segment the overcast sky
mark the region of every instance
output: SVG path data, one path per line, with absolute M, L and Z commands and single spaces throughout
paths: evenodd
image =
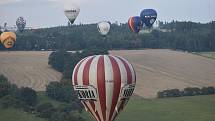
M 139 15 L 142 9 L 151 8 L 155 9 L 158 13 L 158 20 L 167 21 L 177 20 L 181 21 L 184 20 L 188 21 L 201 22 L 205 23 L 210 21 L 215 20 L 215 0 L 69 0 L 74 2 L 80 6 L 81 10 L 80 14 L 74 24 L 85 23 L 96 23 L 103 20 L 108 20 L 112 22 L 118 21 L 123 23 L 127 22 L 128 18 L 131 16 Z M 62 1 L 66 0 L 0 0 L 0 23 L 1 27 L 6 21 L 10 27 L 14 25 L 17 17 L 22 16 L 27 20 L 27 26 L 36 27 L 51 27 L 61 25 L 66 25 L 68 20 L 64 15 Z

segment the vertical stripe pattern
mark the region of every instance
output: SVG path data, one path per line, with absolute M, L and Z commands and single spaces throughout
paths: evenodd
M 132 32 L 136 32 L 135 29 L 134 21 L 133 17 L 130 17 L 128 23 L 129 26 L 132 31 Z
M 138 16 L 132 16 L 134 17 L 130 17 L 128 21 L 128 25 L 131 31 L 135 33 L 140 33 L 138 32 L 142 29 L 143 25 L 143 22 L 142 22 L 140 17 Z
M 136 81 L 136 77 L 135 72 L 132 66 L 127 60 L 123 58 L 118 56 L 106 55 L 96 55 L 94 56 L 86 57 L 79 62 L 74 69 L 72 79 L 72 83 L 74 87 L 77 86 L 81 87 L 80 86 L 84 87 L 84 89 L 91 87 L 92 87 L 96 90 L 96 94 L 92 94 L 95 95 L 97 95 L 96 100 L 82 99 L 81 101 L 84 106 L 90 113 L 94 118 L 97 121 L 114 121 L 119 112 L 121 111 L 128 101 L 128 100 L 131 95 L 129 95 L 126 99 L 123 94 L 126 92 L 122 91 L 128 89 L 125 87 L 132 87 L 129 85 L 134 85 L 133 88 L 135 85 Z M 87 94 L 87 93 L 91 91 L 86 91 L 84 95 L 91 96 L 91 93 Z

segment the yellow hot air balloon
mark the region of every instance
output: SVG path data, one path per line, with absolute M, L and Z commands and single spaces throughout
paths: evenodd
M 4 46 L 4 47 L 8 49 L 13 47 L 16 40 L 16 34 L 13 32 L 3 32 L 0 37 L 1 42 Z

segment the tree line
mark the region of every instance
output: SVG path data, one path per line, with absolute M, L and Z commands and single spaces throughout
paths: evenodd
M 5 108 L 9 106 L 20 107 L 24 107 L 26 109 L 30 108 L 36 104 L 37 99 L 37 95 L 35 91 L 33 89 L 25 87 L 19 88 L 14 84 L 11 84 L 5 76 L 1 75 L 0 76 L 0 97 L 2 106 Z
M 49 97 L 55 100 L 62 102 L 59 106 L 55 106 L 52 102 L 46 102 L 42 103 L 40 98 L 38 98 L 38 93 L 34 90 L 30 88 L 26 87 L 24 87 L 18 88 L 15 84 L 11 84 L 8 80 L 4 75 L 0 75 L 0 108 L 4 109 L 9 108 L 14 108 L 22 110 L 24 112 L 30 113 L 42 118 L 46 119 L 48 121 L 84 121 L 84 120 L 81 116 L 81 112 L 83 108 L 77 98 L 71 85 L 65 83 L 70 83 L 66 81 L 58 82 L 52 82 L 48 85 L 47 86 L 45 94 Z
M 215 21 L 203 24 L 203 23 L 173 21 L 168 23 L 159 21 L 159 27 L 154 29 L 150 32 L 146 30 L 141 31 L 138 35 L 131 32 L 128 27 L 127 23 L 118 25 L 119 24 L 111 24 L 111 29 L 109 34 L 105 37 L 101 36 L 97 30 L 96 24 L 77 25 L 67 26 L 62 26 L 50 28 L 37 29 L 33 30 L 25 30 L 23 33 L 17 32 L 17 41 L 15 45 L 11 50 L 57 50 L 61 49 L 70 50 L 84 50 L 82 49 L 97 47 L 109 49 L 129 49 L 152 48 L 160 48 L 189 51 L 215 51 Z M 0 44 L 0 50 L 4 50 L 3 46 Z
M 175 97 L 189 96 L 204 95 L 208 95 L 215 94 L 215 87 L 204 87 L 200 88 L 196 87 L 189 87 L 185 88 L 183 90 L 175 89 L 171 89 L 160 91 L 157 93 L 157 97 L 160 98 Z
M 60 72 L 63 74 L 63 78 L 66 79 L 71 80 L 72 78 L 72 76 L 73 70 L 75 66 L 79 61 L 85 57 L 93 55 L 97 55 L 108 54 L 108 50 L 104 48 L 98 48 L 100 47 L 96 48 L 85 49 L 81 51 L 73 52 L 69 52 L 65 50 L 58 50 L 53 52 L 49 55 L 48 64 L 52 66 L 51 67 Z

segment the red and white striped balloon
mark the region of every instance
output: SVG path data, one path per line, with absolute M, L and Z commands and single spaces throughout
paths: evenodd
M 97 121 L 114 121 L 119 112 L 122 110 L 127 103 L 134 90 L 136 82 L 136 77 L 135 72 L 131 64 L 127 60 L 123 58 L 118 56 L 106 55 L 96 55 L 94 56 L 86 57 L 79 62 L 76 66 L 73 72 L 72 82 L 73 84 L 74 90 L 78 92 L 78 96 L 87 111 L 89 111 Z

